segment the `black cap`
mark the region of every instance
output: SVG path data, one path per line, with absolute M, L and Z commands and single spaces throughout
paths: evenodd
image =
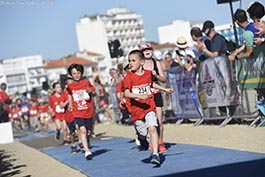
M 210 32 L 214 27 L 214 23 L 212 21 L 208 20 L 204 22 L 203 25 L 202 32 L 206 34 L 208 36 Z

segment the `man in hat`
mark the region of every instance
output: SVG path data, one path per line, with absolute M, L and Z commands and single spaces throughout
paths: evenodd
M 202 32 L 206 34 L 205 35 L 211 39 L 211 46 L 209 51 L 204 43 L 200 48 L 206 55 L 212 58 L 214 58 L 218 56 L 225 55 L 226 55 L 228 49 L 225 38 L 216 32 L 214 28 L 214 24 L 212 21 L 208 20 L 203 23 L 203 25 Z

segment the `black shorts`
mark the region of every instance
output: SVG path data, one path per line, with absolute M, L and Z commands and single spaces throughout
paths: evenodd
M 87 130 L 87 131 L 91 131 L 92 127 L 93 119 L 91 118 L 75 118 L 75 122 L 78 126 L 79 128 L 83 126 L 85 126 Z
M 157 107 L 163 107 L 163 103 L 162 94 L 160 93 L 156 93 L 155 95 L 154 93 L 154 98 L 156 106 Z

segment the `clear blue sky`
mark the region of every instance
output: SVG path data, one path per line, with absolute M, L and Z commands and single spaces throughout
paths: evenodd
M 44 59 L 55 59 L 72 54 L 78 50 L 75 25 L 84 14 L 91 15 L 98 13 L 106 13 L 107 9 L 123 6 L 130 10 L 142 15 L 144 22 L 145 33 L 147 41 L 154 41 L 158 42 L 158 38 L 157 27 L 170 24 L 173 20 L 181 19 L 193 21 L 194 20 L 205 20 L 210 19 L 214 21 L 216 25 L 231 23 L 230 7 L 228 3 L 224 4 L 217 4 L 217 0 L 159 0 L 155 1 L 149 0 L 4 0 L 0 0 L 0 19 L 1 23 L 0 36 L 0 59 L 41 54 Z M 242 0 L 242 8 L 246 9 L 249 4 L 252 0 Z M 234 2 L 233 7 L 234 11 L 240 6 L 240 2 Z

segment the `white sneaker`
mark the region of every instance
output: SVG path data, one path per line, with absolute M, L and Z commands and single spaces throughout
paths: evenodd
M 92 153 L 89 151 L 85 151 L 85 157 L 87 160 L 91 160 L 92 158 Z

